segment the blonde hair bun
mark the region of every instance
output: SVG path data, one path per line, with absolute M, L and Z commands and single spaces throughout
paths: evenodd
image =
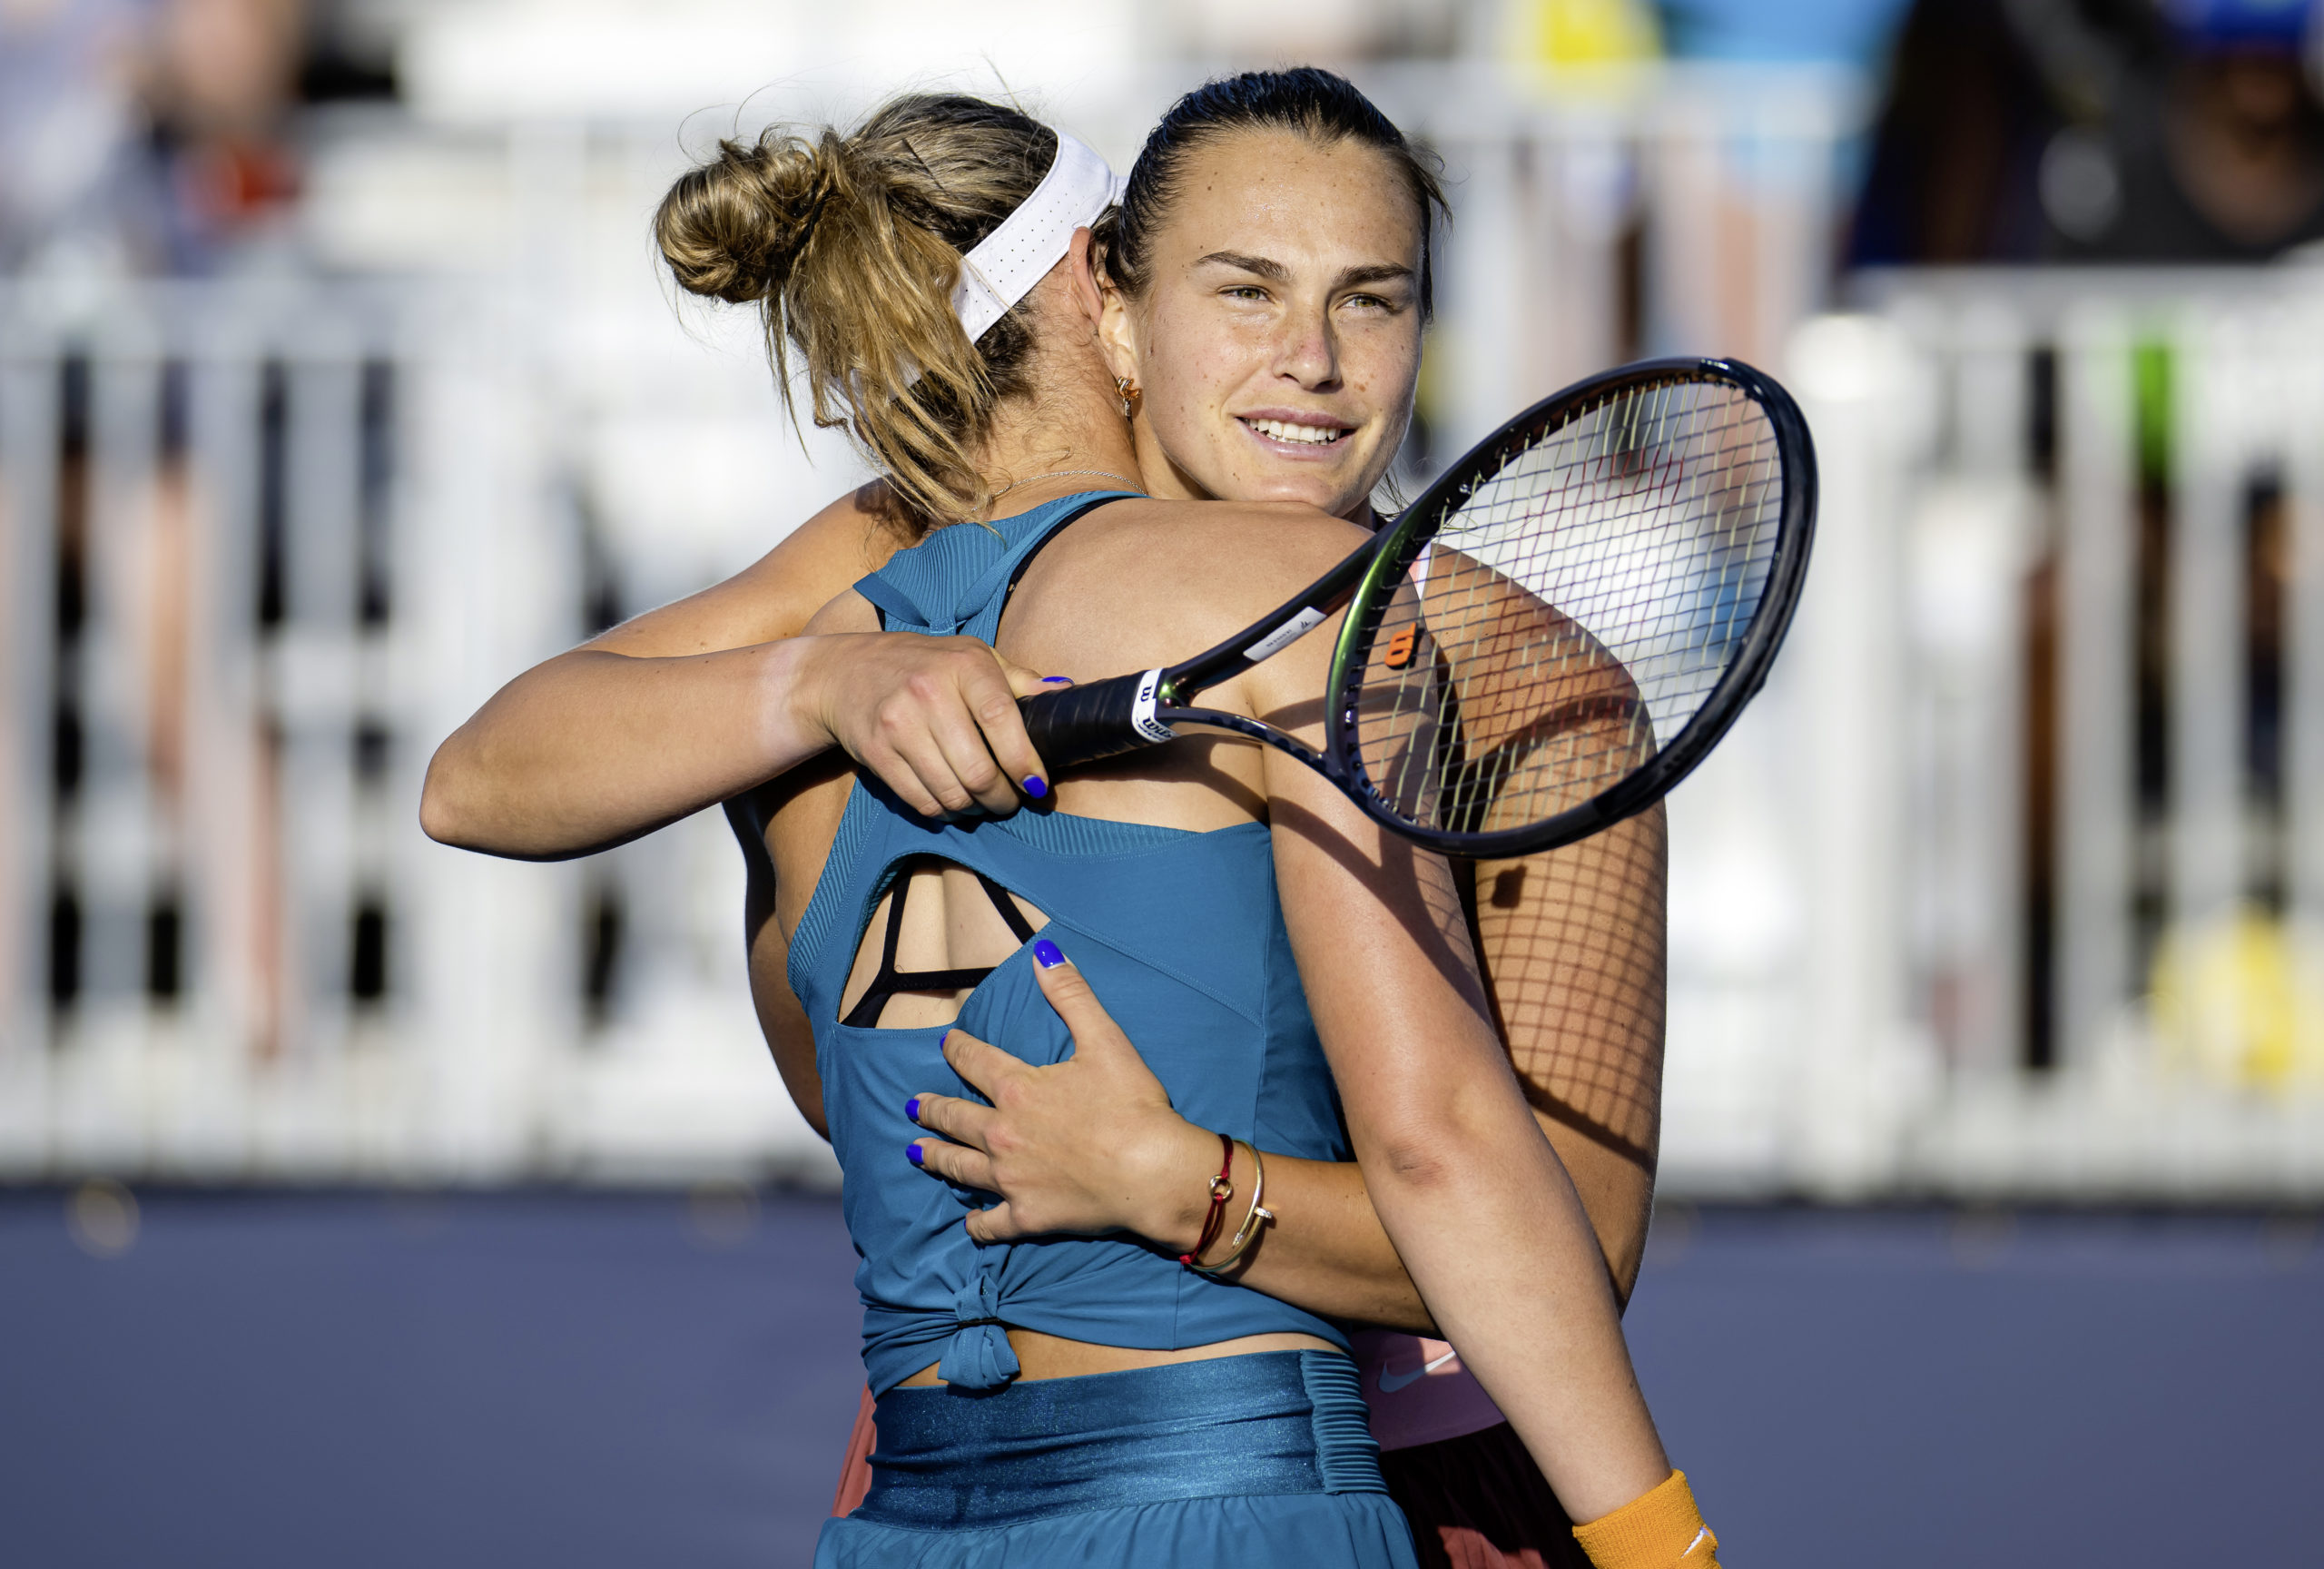
M 995 230 L 1038 186 L 1058 154 L 1058 134 L 1017 109 L 963 94 L 912 94 L 891 101 L 846 136 L 826 126 L 810 137 L 777 126 L 751 142 L 721 141 L 714 155 L 677 179 L 655 215 L 655 236 L 678 285 L 691 293 L 761 309 L 778 387 L 795 417 L 791 370 L 795 354 L 818 426 L 845 426 L 892 488 L 927 524 L 982 517 L 993 498 L 977 461 L 999 400 L 1031 392 L 1032 334 L 1021 303 L 970 343 L 951 304 L 965 253 Z
M 675 184 L 655 215 L 655 239 L 678 284 L 689 292 L 737 304 L 757 303 L 781 289 L 793 269 L 840 178 L 844 150 L 838 137 L 827 130 L 818 143 L 770 128 L 753 143 L 722 139 L 714 158 L 686 172 Z

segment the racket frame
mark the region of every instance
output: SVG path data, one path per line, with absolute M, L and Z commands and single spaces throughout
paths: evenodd
M 1817 469 L 1811 435 L 1795 401 L 1773 379 L 1740 361 L 1724 358 L 1679 357 L 1635 362 L 1560 391 L 1531 407 L 1453 465 L 1384 533 L 1352 597 L 1355 607 L 1343 625 L 1327 679 L 1324 770 L 1370 816 L 1407 837 L 1446 854 L 1472 858 L 1500 858 L 1534 854 L 1585 838 L 1649 807 L 1699 766 L 1763 686 L 1791 623 L 1810 555 L 1817 499 Z M 1707 375 L 1738 387 L 1765 411 L 1774 430 L 1783 487 L 1768 575 L 1740 646 L 1699 707 L 1648 763 L 1598 794 L 1537 824 L 1496 832 L 1467 833 L 1421 827 L 1388 805 L 1369 779 L 1360 757 L 1356 694 L 1395 587 L 1460 505 L 1551 429 L 1605 398 L 1653 382 L 1699 383 Z
M 1162 744 L 1182 725 L 1221 730 L 1267 744 L 1323 775 L 1382 826 L 1441 854 L 1473 859 L 1521 856 L 1571 843 L 1645 810 L 1694 770 L 1762 686 L 1792 619 L 1809 556 L 1817 504 L 1817 472 L 1811 437 L 1795 401 L 1772 378 L 1732 359 L 1684 357 L 1640 361 L 1588 379 L 1537 402 L 1462 457 L 1376 536 L 1265 617 L 1192 658 L 1073 692 L 1025 699 L 1029 717 L 1038 706 L 1097 698 L 1103 688 L 1135 689 L 1137 735 L 1088 758 Z M 1736 386 L 1765 410 L 1775 430 L 1783 488 L 1769 574 L 1739 648 L 1700 706 L 1649 763 L 1599 794 L 1541 822 L 1513 829 L 1477 833 L 1423 828 L 1391 806 L 1369 779 L 1360 757 L 1356 694 L 1384 616 L 1404 575 L 1458 508 L 1547 432 L 1598 401 L 1644 384 L 1700 382 L 1707 377 Z M 1247 671 L 1353 603 L 1337 636 L 1326 685 L 1324 745 L 1320 751 L 1262 720 L 1193 705 L 1202 691 Z

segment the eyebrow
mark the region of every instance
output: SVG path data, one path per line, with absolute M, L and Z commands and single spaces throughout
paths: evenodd
M 1199 258 L 1196 266 L 1222 265 L 1257 275 L 1279 283 L 1291 282 L 1290 270 L 1282 263 L 1267 257 L 1228 252 L 1216 252 Z M 1383 282 L 1411 280 L 1415 276 L 1413 268 L 1397 263 L 1377 263 L 1345 269 L 1334 281 L 1334 291 Z
M 1221 265 L 1258 275 L 1278 282 L 1289 282 L 1290 271 L 1281 263 L 1269 258 L 1229 252 L 1215 252 L 1198 259 L 1196 266 Z

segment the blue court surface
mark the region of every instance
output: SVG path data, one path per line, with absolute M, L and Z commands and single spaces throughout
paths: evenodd
M 830 1495 L 859 1384 L 850 1250 L 832 1199 L 793 1195 L 141 1193 L 134 1237 L 71 1234 L 61 1192 L 0 1192 L 0 1562 L 25 1569 L 342 1569 L 803 1564 Z M 2313 1219 L 1674 1209 L 1664 1216 L 1629 1322 L 1642 1377 L 1675 1458 L 1690 1474 L 1730 1566 L 2317 1563 L 2314 1499 L 2324 1471 L 2324 1258 Z

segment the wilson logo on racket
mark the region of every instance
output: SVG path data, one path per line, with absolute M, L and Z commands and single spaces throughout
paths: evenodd
M 1175 730 L 1157 718 L 1155 712 L 1164 671 L 1159 667 L 1144 673 L 1139 679 L 1133 709 L 1132 721 L 1137 731 L 1150 740 L 1157 743 L 1175 738 Z
M 1578 840 L 1649 807 L 1701 761 L 1761 685 L 1797 607 L 1812 539 L 1817 480 L 1811 440 L 1796 404 L 1772 380 L 1731 360 L 1672 359 L 1596 375 L 1532 407 L 1455 462 L 1412 506 L 1315 583 L 1233 637 L 1178 664 L 1022 700 L 1029 736 L 1053 771 L 1168 740 L 1187 725 L 1260 741 L 1315 770 L 1378 823 L 1429 848 L 1463 856 L 1526 854 Z M 1248 715 L 1191 706 L 1204 693 L 1278 652 L 1346 606 L 1324 696 L 1321 749 Z M 1412 595 L 1426 593 L 1425 649 Z

